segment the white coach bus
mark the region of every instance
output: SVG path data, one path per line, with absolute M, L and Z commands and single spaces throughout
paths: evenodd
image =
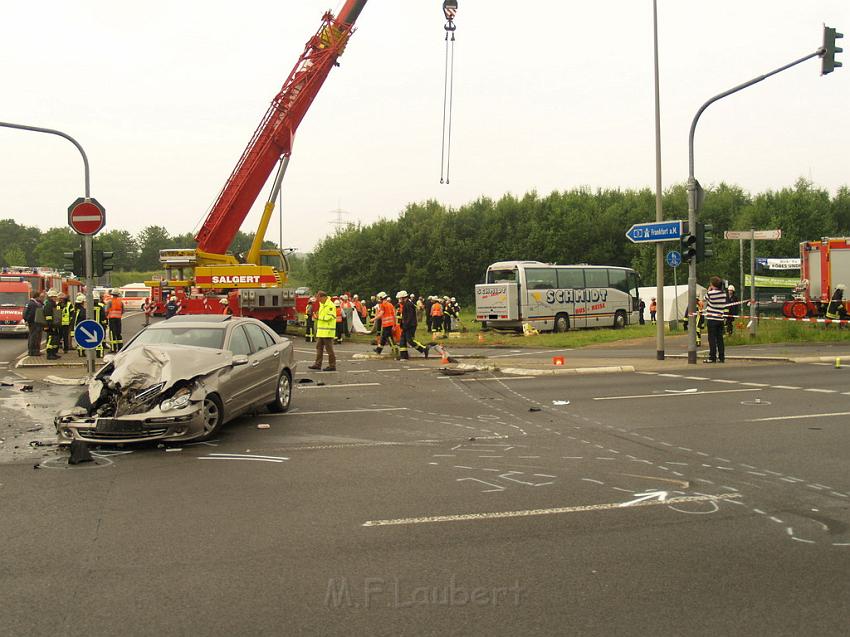
M 475 287 L 476 318 L 483 326 L 521 330 L 524 322 L 541 331 L 563 332 L 572 329 L 605 326 L 619 328 L 639 322 L 638 275 L 633 269 L 615 266 L 561 265 L 546 264 L 536 261 L 506 261 L 492 264 L 486 269 L 485 282 Z

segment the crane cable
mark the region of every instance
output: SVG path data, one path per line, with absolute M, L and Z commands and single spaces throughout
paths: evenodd
M 443 4 L 443 10 L 447 21 L 444 27 L 445 31 L 445 60 L 443 114 L 441 153 L 441 174 L 440 183 L 450 184 L 450 163 L 452 124 L 453 98 L 454 54 L 455 32 L 456 28 L 454 21 L 458 5 L 457 0 L 445 0 Z

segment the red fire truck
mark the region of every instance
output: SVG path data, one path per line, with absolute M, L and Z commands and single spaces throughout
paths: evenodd
M 64 277 L 57 271 L 44 268 L 14 267 L 5 267 L 0 274 L 0 334 L 6 334 L 27 335 L 27 328 L 23 320 L 23 311 L 27 302 L 32 295 L 47 291 L 52 288 L 68 296 L 73 301 L 74 297 L 82 290 L 82 283 L 75 279 Z
M 794 290 L 794 300 L 787 301 L 783 307 L 783 312 L 787 317 L 800 318 L 823 316 L 837 284 L 850 285 L 850 237 L 834 238 L 825 237 L 817 241 L 802 242 L 800 246 L 801 268 L 801 281 Z M 846 310 L 850 301 L 845 298 L 844 303 Z

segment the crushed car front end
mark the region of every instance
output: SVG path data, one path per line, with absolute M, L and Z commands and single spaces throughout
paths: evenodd
M 214 385 L 215 371 L 231 365 L 231 354 L 220 350 L 208 350 L 203 353 L 180 346 L 145 346 L 121 353 L 94 378 L 79 398 L 75 407 L 59 414 L 54 421 L 60 444 L 68 444 L 75 439 L 97 444 L 119 444 L 161 440 L 180 442 L 201 438 L 205 433 L 204 401 L 211 381 Z M 192 364 L 187 364 L 187 359 L 192 359 Z

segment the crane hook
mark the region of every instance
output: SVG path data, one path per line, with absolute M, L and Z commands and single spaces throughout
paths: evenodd
M 448 32 L 454 32 L 456 28 L 454 21 L 458 8 L 458 4 L 457 0 L 444 0 L 443 7 L 444 14 L 447 22 L 444 28 Z

